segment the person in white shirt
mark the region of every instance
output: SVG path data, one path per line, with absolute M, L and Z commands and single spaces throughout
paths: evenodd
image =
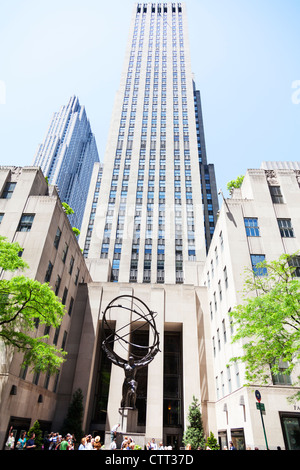
M 113 442 L 114 438 L 116 438 L 118 427 L 119 429 L 120 425 L 119 423 L 115 425 L 114 425 L 111 430 L 111 442 Z
M 114 438 L 110 445 L 110 448 L 111 450 L 115 450 L 117 447 L 116 443 L 116 439 Z
M 152 440 L 150 444 L 150 450 L 157 450 L 157 445 L 154 438 L 152 438 Z

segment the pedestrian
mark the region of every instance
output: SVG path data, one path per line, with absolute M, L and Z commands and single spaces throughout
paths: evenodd
M 12 427 L 11 426 L 9 433 L 7 441 L 6 440 L 5 450 L 13 450 L 14 448 L 15 440 L 14 435 L 12 431 Z
M 96 436 L 94 442 L 94 450 L 100 450 L 101 447 L 100 436 Z
M 86 450 L 93 450 L 92 437 L 93 436 L 89 435 L 86 438 Z
M 34 450 L 36 448 L 35 439 L 35 433 L 32 433 L 32 434 L 26 442 L 25 447 L 26 450 Z
M 115 437 L 116 439 L 117 433 L 117 431 L 120 426 L 119 422 L 118 424 L 114 425 L 112 429 L 111 430 L 111 441 L 112 443 Z
M 73 434 L 73 436 L 70 434 L 68 434 L 67 437 L 68 443 L 69 445 L 68 450 L 74 450 L 74 446 L 75 438 Z
M 62 439 L 62 436 L 60 435 L 58 435 L 58 437 L 56 441 L 55 448 L 55 450 L 59 450 Z
M 21 435 L 17 442 L 16 447 L 17 450 L 23 450 L 24 446 L 26 442 L 26 432 L 24 431 Z
M 115 450 L 117 447 L 116 442 L 116 438 L 114 438 L 110 445 L 110 449 L 113 450 Z
M 59 449 L 60 450 L 68 450 L 69 445 L 66 437 L 63 437 L 60 444 Z
M 157 445 L 155 441 L 155 438 L 152 438 L 152 440 L 150 444 L 150 450 L 157 450 Z
M 86 439 L 85 437 L 81 439 L 81 444 L 79 446 L 78 450 L 86 450 Z
M 59 433 L 56 433 L 52 432 L 51 435 L 50 439 L 50 443 L 49 450 L 54 450 L 56 449 L 56 445 L 58 434 Z
M 43 449 L 45 450 L 49 450 L 51 442 L 50 439 L 51 435 L 49 434 L 46 436 L 45 437 L 43 441 Z
M 234 446 L 232 441 L 230 441 L 229 445 L 230 445 L 229 449 L 232 450 L 237 450 L 235 446 Z

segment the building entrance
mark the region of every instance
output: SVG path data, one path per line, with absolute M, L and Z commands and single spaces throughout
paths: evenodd
M 300 450 L 300 414 L 285 413 L 281 413 L 280 417 L 281 421 L 282 430 L 285 443 L 286 450 Z
M 6 436 L 4 442 L 5 444 L 6 443 L 10 430 L 14 433 L 13 434 L 15 440 L 15 444 L 16 444 L 18 440 L 22 435 L 25 431 L 27 433 L 30 427 L 31 421 L 30 419 L 26 419 L 14 417 L 11 417 L 9 424 L 7 428 Z M 4 445 L 2 450 L 4 449 L 5 445 L 4 443 Z
M 164 445 L 167 446 L 171 446 L 172 448 L 172 450 L 178 450 L 179 448 L 179 440 L 180 436 L 177 434 L 168 434 L 167 433 L 166 438 Z

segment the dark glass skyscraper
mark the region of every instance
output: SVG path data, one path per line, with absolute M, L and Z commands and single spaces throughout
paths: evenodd
M 84 212 L 88 191 L 94 163 L 99 161 L 98 153 L 96 143 L 84 106 L 81 106 L 77 97 L 72 96 L 67 105 L 61 107 L 60 111 L 54 113 L 43 142 L 38 148 L 33 163 L 36 166 L 40 166 L 46 178 L 47 177 L 50 184 L 55 184 L 58 188 L 61 201 L 68 203 L 75 213 L 69 216 L 70 223 L 80 229 Z

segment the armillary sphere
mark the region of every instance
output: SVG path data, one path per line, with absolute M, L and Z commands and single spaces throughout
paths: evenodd
M 156 314 L 150 310 L 146 304 L 138 298 L 130 295 L 122 295 L 113 299 L 107 306 L 103 313 L 102 324 L 102 331 L 105 336 L 102 346 L 110 360 L 116 364 L 122 367 L 128 362 L 128 354 L 133 357 L 135 365 L 140 367 L 149 364 L 159 350 L 159 334 L 156 327 L 155 320 Z M 149 338 L 153 338 L 152 345 L 143 345 L 135 344 L 130 341 L 130 334 L 140 329 L 144 328 L 148 325 L 149 329 Z M 132 320 L 128 323 L 115 330 L 111 329 L 111 314 L 114 309 L 118 309 L 118 314 L 122 315 L 122 310 L 126 315 L 129 310 L 132 314 Z M 122 357 L 114 351 L 114 345 L 117 341 L 124 350 L 124 357 Z

